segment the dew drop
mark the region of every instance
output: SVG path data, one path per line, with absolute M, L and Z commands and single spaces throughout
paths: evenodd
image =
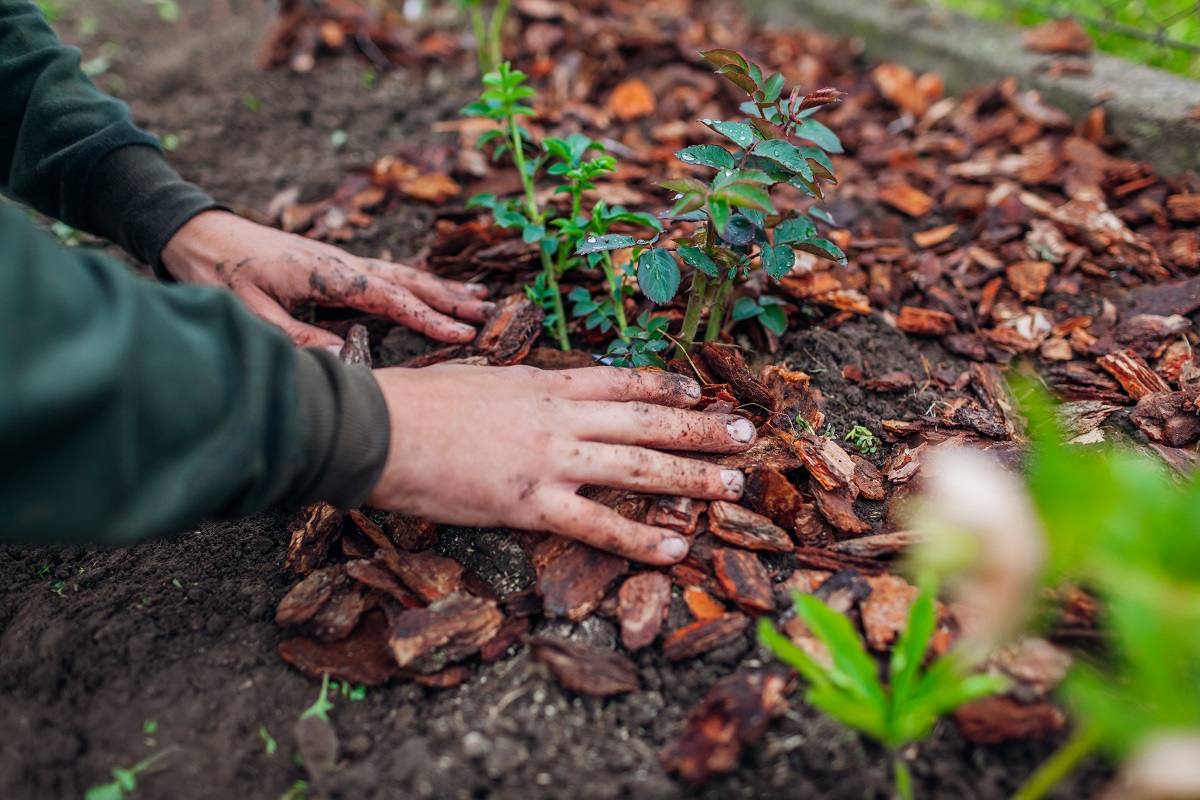
M 725 174 L 726 177 L 731 177 L 733 174 L 733 172 L 729 170 L 725 170 L 724 174 Z
M 596 237 L 592 236 L 588 236 L 590 237 L 587 237 L 587 242 L 590 243 L 594 243 L 597 241 Z
M 679 157 L 686 162 L 692 162 L 696 160 L 694 156 L 690 154 L 684 154 Z

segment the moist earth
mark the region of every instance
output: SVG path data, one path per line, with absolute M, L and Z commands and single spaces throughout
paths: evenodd
M 277 798 L 307 773 L 295 762 L 297 717 L 316 697 L 319 687 L 281 662 L 276 649 L 285 635 L 273 622 L 275 605 L 296 579 L 282 573 L 290 508 L 237 520 L 208 522 L 168 540 L 122 548 L 5 546 L 0 555 L 0 797 L 29 799 L 79 797 L 111 773 L 164 750 L 170 753 L 138 780 L 137 798 Z M 581 698 L 566 691 L 522 647 L 508 659 L 481 668 L 459 688 L 441 691 L 404 683 L 371 689 L 361 701 L 337 695 L 331 716 L 341 747 L 337 772 L 308 786 L 308 798 L 744 798 L 779 797 L 879 799 L 891 797 L 891 780 L 882 749 L 804 705 L 800 692 L 734 772 L 695 789 L 668 778 L 657 757 L 716 679 L 739 668 L 773 663 L 749 633 L 744 640 L 683 664 L 668 664 L 654 648 L 635 655 L 644 692 L 612 699 Z M 139 125 L 180 139 L 170 159 L 183 174 L 238 210 L 262 213 L 279 190 L 299 188 L 301 201 L 325 198 L 350 168 L 431 136 L 431 123 L 450 118 L 475 93 L 476 77 L 467 57 L 420 73 L 397 72 L 369 83 L 362 65 L 343 58 L 305 74 L 260 72 L 252 58 L 270 13 L 254 2 L 183 2 L 179 21 L 163 22 L 149 2 L 81 0 L 63 9 L 56 26 L 91 59 L 111 40 L 121 47 L 98 82 L 128 100 Z M 935 343 L 917 343 L 872 316 L 828 331 L 815 326 L 785 336 L 783 357 L 789 366 L 807 371 L 826 398 L 829 422 L 841 433 L 860 423 L 878 433 L 880 419 L 913 417 L 947 395 L 921 389 L 891 394 L 864 391 L 842 379 L 843 366 L 868 364 L 873 374 L 906 368 L 922 386 L 926 360 L 933 370 L 962 367 Z M 985 747 L 968 744 L 948 722 L 914 753 L 913 772 L 921 798 L 1005 798 L 1059 742 L 1035 741 Z M 500 532 L 449 529 L 438 546 L 508 591 L 532 581 L 532 570 L 522 552 Z M 420 250 L 434 214 L 429 206 L 403 205 L 382 215 L 346 247 L 360 254 L 402 258 Z M 583 623 L 543 622 L 537 631 L 612 646 L 617 632 L 611 623 L 594 616 Z M 1055 797 L 1091 797 L 1106 776 L 1095 766 L 1067 780 Z M 680 625 L 687 615 L 677 597 L 667 628 Z M 80 23 L 90 16 L 99 22 L 96 33 L 82 38 Z

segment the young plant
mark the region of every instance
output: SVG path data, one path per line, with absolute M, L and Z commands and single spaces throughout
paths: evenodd
M 778 73 L 765 77 L 761 68 L 736 51 L 720 49 L 700 53 L 719 73 L 745 91 L 750 99 L 741 108 L 749 116 L 741 121 L 700 120 L 705 125 L 734 144 L 734 151 L 712 144 L 691 145 L 675 154 L 684 164 L 717 170 L 709 182 L 692 177 L 662 181 L 660 185 L 676 193 L 676 201 L 664 218 L 699 223 L 692 234 L 676 240 L 675 247 L 649 246 L 637 256 L 637 276 L 641 290 L 654 304 L 665 304 L 676 295 L 682 280 L 680 261 L 692 270 L 692 281 L 680 337 L 683 351 L 697 339 L 701 319 L 707 315 L 706 341 L 717 339 L 731 308 L 736 318 L 758 317 L 770 330 L 783 331 L 787 319 L 778 303 L 735 297 L 734 281 L 758 265 L 777 281 L 795 265 L 795 249 L 844 264 L 845 254 L 833 243 L 818 237 L 814 219 L 793 209 L 778 209 L 771 193 L 784 183 L 823 201 L 822 181 L 837 183 L 828 153 L 843 152 L 838 138 L 828 128 L 809 117 L 821 107 L 837 101 L 841 93 L 828 87 L 802 96 L 797 87 L 784 99 L 784 78 Z M 642 245 L 630 236 L 612 236 L 592 244 L 591 253 Z M 831 221 L 818 207 L 809 214 L 825 221 Z
M 546 310 L 545 324 L 565 351 L 570 348 L 559 278 L 586 257 L 586 263 L 603 270 L 609 290 L 606 298 L 596 302 L 585 292 L 572 294 L 576 315 L 584 316 L 587 327 L 625 331 L 624 297 L 630 291 L 608 252 L 587 249 L 592 243 L 605 239 L 615 224 L 643 225 L 661 232 L 661 225 L 651 216 L 598 202 L 589 210 L 584 208 L 583 193 L 595 187 L 595 179 L 615 170 L 616 159 L 605 153 L 603 145 L 578 132 L 564 138 L 548 137 L 538 146 L 518 118 L 536 116 L 524 102 L 536 93 L 524 84 L 526 76 L 505 62 L 482 79 L 487 88 L 479 100 L 463 109 L 464 114 L 496 120 L 500 127 L 479 137 L 480 148 L 495 142 L 494 158 L 510 153 L 522 183 L 522 197 L 502 199 L 492 194 L 479 194 L 469 200 L 467 208 L 482 207 L 491 210 L 497 226 L 521 228 L 523 241 L 537 245 L 542 271 L 526 294 Z M 536 191 L 537 179 L 544 168 L 544 173 L 561 181 L 553 195 L 567 194 L 569 209 L 563 214 L 554 205 L 540 206 Z
M 111 768 L 111 775 L 115 779 L 111 782 L 90 787 L 85 794 L 85 800 L 126 800 L 137 789 L 137 776 L 143 773 L 155 763 L 173 752 L 174 748 L 160 751 L 127 769 L 116 767 Z
M 873 434 L 871 430 L 861 425 L 856 425 L 845 435 L 844 440 L 849 443 L 865 455 L 873 454 L 878 451 L 879 439 Z
M 822 711 L 882 743 L 890 751 L 898 797 L 913 800 L 911 773 L 899 752 L 905 745 L 926 739 L 939 719 L 965 703 L 1002 691 L 1008 683 L 1001 677 L 972 673 L 972 665 L 953 652 L 933 662 L 928 668 L 923 667 L 936 624 L 936 592 L 931 581 L 925 581 L 909 612 L 908 623 L 895 644 L 890 661 L 887 685 L 879 678 L 879 666 L 865 648 L 860 637 L 848 619 L 813 596 L 795 593 L 796 612 L 829 651 L 830 663 L 820 663 L 764 619 L 760 623 L 760 637 L 777 656 L 797 670 L 809 683 L 806 700 Z
M 502 35 L 504 23 L 507 16 L 511 0 L 497 0 L 489 12 L 485 10 L 485 0 L 460 0 L 461 5 L 465 8 L 470 17 L 477 50 L 477 56 L 481 74 L 486 74 L 495 70 L 502 62 Z

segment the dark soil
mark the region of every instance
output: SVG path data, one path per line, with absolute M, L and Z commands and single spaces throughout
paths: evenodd
M 126 548 L 5 547 L 0 557 L 0 798 L 80 798 L 89 786 L 109 780 L 109 771 L 170 747 L 172 753 L 139 780 L 137 798 L 276 798 L 306 774 L 294 761 L 296 718 L 316 698 L 318 687 L 282 663 L 275 650 L 285 635 L 273 622 L 274 607 L 295 579 L 282 574 L 288 512 L 210 523 L 165 541 Z M 348 798 L 639 798 L 708 797 L 889 798 L 891 782 L 882 750 L 805 706 L 799 695 L 735 772 L 692 791 L 667 777 L 657 755 L 717 677 L 770 659 L 748 634 L 746 640 L 683 665 L 667 665 L 653 648 L 637 655 L 644 692 L 604 701 L 567 693 L 524 648 L 452 690 L 438 691 L 404 683 L 370 690 L 363 701 L 337 697 L 332 715 L 341 750 L 338 770 L 306 796 Z M 100 31 L 82 44 L 88 59 L 109 39 L 122 48 L 101 84 L 120 89 L 141 124 L 182 141 L 172 160 L 184 175 L 235 206 L 262 211 L 278 190 L 299 186 L 302 200 L 326 197 L 350 165 L 371 161 L 403 142 L 427 140 L 431 121 L 450 118 L 475 89 L 471 68 L 441 67 L 421 76 L 394 74 L 365 89 L 360 65 L 342 59 L 306 75 L 259 72 L 252 63 L 266 11 L 186 2 L 181 22 L 163 23 L 149 3 L 81 0 L 58 23 L 71 40 L 79 18 L 97 16 Z M 946 392 L 871 393 L 843 382 L 841 367 L 868 362 L 873 373 L 906 368 L 922 383 L 922 352 L 933 369 L 962 367 L 936 345 L 921 346 L 873 317 L 829 331 L 814 328 L 786 337 L 786 361 L 813 374 L 835 431 L 923 412 Z M 927 798 L 1006 798 L 1057 743 L 1029 742 L 991 747 L 971 746 L 947 723 L 915 755 L 913 767 L 920 796 Z M 449 530 L 440 545 L 509 592 L 528 583 L 533 575 L 521 551 L 499 533 Z M 433 214 L 427 206 L 405 206 L 382 217 L 348 247 L 362 254 L 404 256 L 418 250 Z M 595 616 L 582 624 L 543 622 L 541 631 L 611 645 L 617 635 L 614 625 Z M 1092 796 L 1103 778 L 1097 769 L 1069 780 L 1057 797 Z M 335 149 L 330 136 L 345 130 L 347 145 Z M 669 628 L 686 617 L 678 601 Z

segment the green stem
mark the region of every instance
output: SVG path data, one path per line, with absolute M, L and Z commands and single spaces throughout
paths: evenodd
M 894 777 L 896 789 L 896 793 L 899 800 L 913 800 L 914 797 L 911 773 L 901 754 L 897 751 L 892 754 Z
M 706 330 L 705 341 L 710 342 L 716 341 L 720 334 L 723 323 L 724 309 L 733 281 L 719 280 L 709 307 L 709 320 Z
M 531 221 L 536 222 L 540 220 L 540 212 L 537 205 L 535 186 L 532 176 L 527 173 L 522 138 L 514 115 L 510 111 L 506 116 L 514 163 L 518 171 L 524 188 L 527 214 Z
M 704 303 L 704 298 L 708 291 L 708 277 L 700 271 L 694 271 L 693 276 L 693 284 L 690 292 L 680 335 L 680 342 L 677 348 L 677 357 L 683 357 L 695 340 Z
M 1100 740 L 1098 733 L 1093 729 L 1081 725 L 1072 735 L 1050 758 L 1041 764 L 1020 789 L 1013 796 L 1012 800 L 1039 800 L 1058 784 L 1086 758 L 1095 750 Z
M 498 0 L 494 8 L 489 22 L 488 39 L 489 54 L 494 64 L 500 64 L 503 56 L 501 42 L 503 26 L 509 9 L 510 0 Z
M 566 328 L 564 306 L 559 286 L 556 266 L 544 249 L 539 246 L 542 262 L 546 285 L 551 291 L 552 303 L 556 318 L 554 329 L 560 348 L 564 351 L 570 350 L 570 343 Z
M 624 332 L 628 325 L 624 310 L 622 284 L 621 278 L 617 275 L 615 267 L 612 262 L 611 253 L 607 251 L 603 253 L 601 265 L 610 288 L 610 293 L 618 326 L 618 336 L 624 340 Z
M 477 56 L 481 73 L 485 75 L 495 69 L 496 63 L 490 63 L 487 51 L 487 36 L 481 2 L 472 4 L 470 12 L 472 26 L 477 45 Z

